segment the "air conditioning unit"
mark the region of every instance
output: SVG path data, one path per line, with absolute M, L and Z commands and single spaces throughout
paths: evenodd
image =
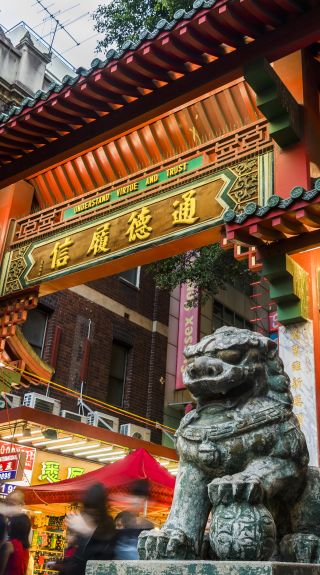
M 62 410 L 60 414 L 61 416 L 62 417 L 76 421 L 82 422 L 83 423 L 87 423 L 87 417 L 88 416 L 77 413 L 66 410 Z
M 120 433 L 121 433 L 128 436 L 134 437 L 134 438 L 146 441 L 150 441 L 151 432 L 150 430 L 143 427 L 132 424 L 122 424 L 120 427 Z
M 94 411 L 87 416 L 87 423 L 93 426 L 102 428 L 106 428 L 115 432 L 118 432 L 119 428 L 119 422 L 118 418 L 110 416 L 102 412 Z
M 24 394 L 23 405 L 24 406 L 32 408 L 37 409 L 44 412 L 50 413 L 55 415 L 59 415 L 60 411 L 61 403 L 60 401 L 46 396 L 41 394 L 35 393 L 30 393 Z
M 1 392 L 1 397 L 7 405 L 9 408 L 13 408 L 18 407 L 21 405 L 21 400 L 20 396 L 14 394 L 3 392 Z

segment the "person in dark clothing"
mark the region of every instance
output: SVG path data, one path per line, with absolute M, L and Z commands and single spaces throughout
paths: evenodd
M 138 539 L 141 529 L 138 528 L 136 515 L 132 512 L 128 511 L 121 511 L 115 518 L 115 525 L 117 530 L 117 534 L 115 546 L 115 560 L 135 560 L 139 559 L 137 549 Z
M 2 565 L 4 561 L 5 543 L 7 532 L 7 526 L 5 517 L 2 515 L 0 515 L 0 566 Z
M 29 549 L 30 545 L 29 541 L 29 537 L 31 529 L 31 522 L 28 516 L 24 514 L 21 514 L 11 518 L 8 529 L 9 540 L 3 544 L 4 549 L 2 561 L 0 565 L 0 575 L 26 575 L 29 559 Z
M 138 479 L 131 484 L 129 490 L 129 504 L 128 509 L 136 516 L 137 526 L 140 530 L 146 530 L 154 528 L 154 524 L 145 517 L 146 513 L 148 501 L 150 497 L 150 483 L 148 479 Z
M 76 549 L 72 557 L 66 559 L 60 570 L 60 575 L 85 575 L 86 563 L 90 560 L 110 560 L 114 558 L 115 538 L 115 528 L 113 520 L 108 511 L 108 502 L 105 487 L 101 484 L 95 484 L 90 487 L 85 494 L 82 504 L 82 511 L 80 515 L 69 516 L 67 519 L 67 527 L 77 534 L 77 542 Z

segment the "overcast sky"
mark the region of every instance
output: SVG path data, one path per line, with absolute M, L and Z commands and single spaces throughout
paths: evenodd
M 53 45 L 54 48 L 76 67 L 80 66 L 89 67 L 91 62 L 97 55 L 94 51 L 99 37 L 93 28 L 93 22 L 89 14 L 100 4 L 107 3 L 109 0 L 41 0 L 43 5 L 47 7 L 61 23 L 65 25 L 67 30 L 80 45 L 79 46 L 61 29 L 57 31 Z M 0 0 L 0 25 L 8 29 L 23 21 L 40 36 L 50 43 L 55 26 L 55 23 L 39 5 L 36 0 Z

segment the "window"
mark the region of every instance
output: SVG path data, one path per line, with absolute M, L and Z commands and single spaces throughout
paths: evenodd
M 111 361 L 109 380 L 107 395 L 107 403 L 120 407 L 122 406 L 123 400 L 124 387 L 126 380 L 127 365 L 129 352 L 129 348 L 126 346 L 118 342 L 113 342 L 112 346 Z
M 44 343 L 46 332 L 49 313 L 45 310 L 39 307 L 28 312 L 27 320 L 22 326 L 22 331 L 24 336 L 32 347 L 41 358 L 42 356 Z
M 240 328 L 244 328 L 252 330 L 252 326 L 250 322 L 230 309 L 214 299 L 213 312 L 213 331 L 224 325 L 234 326 Z
M 140 284 L 140 273 L 141 267 L 137 267 L 120 273 L 119 276 L 120 279 L 123 280 L 128 283 L 137 288 L 139 288 Z

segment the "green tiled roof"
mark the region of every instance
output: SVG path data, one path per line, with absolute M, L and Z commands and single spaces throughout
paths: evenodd
M 208 9 L 212 7 L 216 4 L 217 0 L 195 0 L 193 7 L 189 12 L 182 9 L 176 11 L 172 21 L 168 22 L 164 19 L 159 20 L 155 28 L 151 32 L 146 29 L 142 29 L 138 42 L 126 41 L 119 51 L 112 49 L 107 52 L 105 61 L 96 57 L 91 63 L 91 66 L 88 70 L 80 66 L 77 70 L 77 74 L 75 77 L 65 76 L 61 84 L 53 83 L 49 85 L 47 91 L 38 90 L 32 98 L 28 97 L 23 100 L 19 106 L 12 106 L 8 112 L 0 114 L 0 123 L 4 124 L 14 116 L 17 116 L 26 109 L 32 107 L 40 101 L 45 101 L 54 93 L 59 93 L 67 87 L 76 84 L 82 78 L 88 77 L 96 70 L 105 68 L 110 62 L 120 60 L 127 53 L 138 49 L 144 42 L 155 39 L 158 35 L 164 31 L 171 31 L 179 22 L 192 19 L 196 13 L 202 9 Z
M 242 224 L 251 217 L 261 218 L 274 211 L 287 211 L 299 201 L 309 202 L 313 201 L 316 197 L 320 197 L 320 178 L 314 182 L 313 190 L 307 191 L 302 187 L 298 186 L 292 189 L 289 197 L 284 199 L 277 195 L 272 195 L 264 206 L 260 206 L 254 202 L 249 202 L 241 213 L 238 213 L 232 210 L 229 210 L 225 213 L 224 218 L 225 223 L 230 224 Z

